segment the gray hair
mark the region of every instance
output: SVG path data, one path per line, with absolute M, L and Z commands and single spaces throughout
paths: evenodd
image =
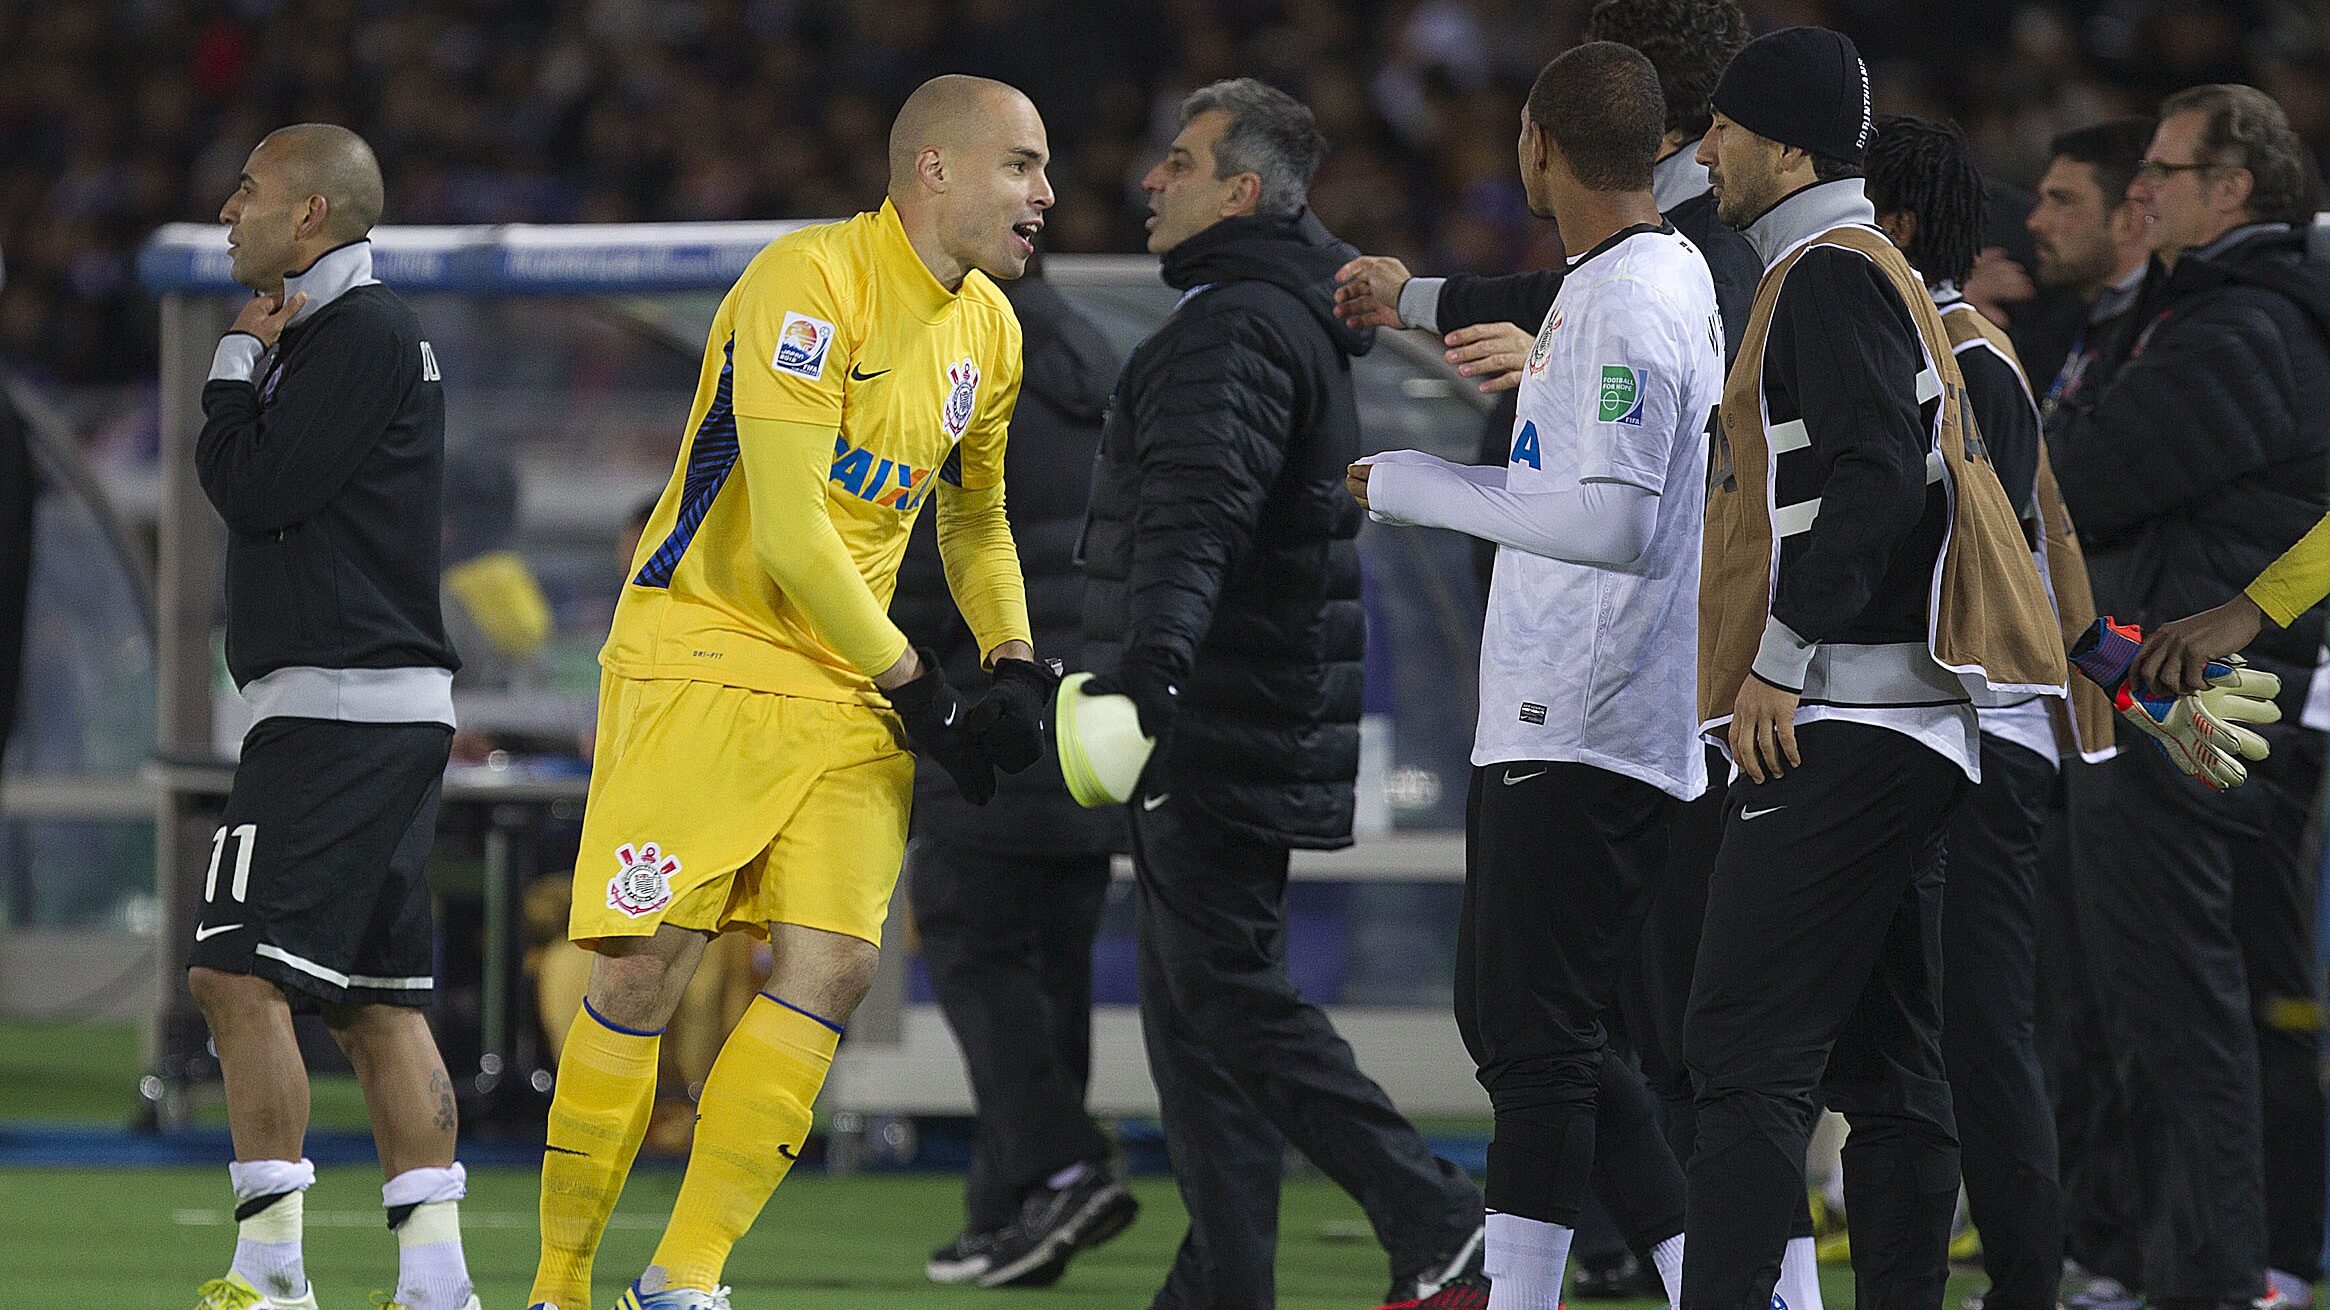
M 2237 83 L 2191 87 L 2167 98 L 2160 107 L 2161 119 L 2189 111 L 2206 114 L 2199 147 L 2203 162 L 2218 168 L 2244 168 L 2253 176 L 2248 208 L 2258 220 L 2304 223 L 2310 220 L 2316 187 L 2305 147 L 2293 130 L 2283 109 L 2261 90 Z
M 1307 206 L 1307 190 L 1328 149 L 1311 110 L 1293 97 L 1255 78 L 1244 77 L 1217 81 L 1190 94 L 1181 105 L 1181 126 L 1207 111 L 1220 110 L 1228 116 L 1228 125 L 1214 147 L 1217 180 L 1251 172 L 1261 180 L 1256 213 L 1280 217 L 1295 214 Z

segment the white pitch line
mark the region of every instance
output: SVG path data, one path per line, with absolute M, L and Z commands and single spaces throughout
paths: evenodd
M 531 1231 L 537 1227 L 538 1217 L 531 1213 L 463 1210 L 458 1218 L 465 1229 Z M 385 1228 L 385 1214 L 376 1210 L 362 1212 L 310 1211 L 303 1213 L 303 1225 L 318 1228 Z M 171 1214 L 172 1223 L 182 1226 L 227 1226 L 234 1222 L 229 1211 L 214 1209 L 176 1209 Z M 611 1229 L 660 1231 L 664 1226 L 663 1220 L 646 1216 L 619 1214 L 611 1217 L 608 1225 Z

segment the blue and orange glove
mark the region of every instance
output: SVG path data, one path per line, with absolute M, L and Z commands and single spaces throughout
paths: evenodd
M 2180 770 L 2217 792 L 2242 784 L 2248 774 L 2244 762 L 2267 759 L 2270 749 L 2263 738 L 2240 724 L 2278 722 L 2280 681 L 2274 674 L 2248 668 L 2237 655 L 2209 662 L 2204 671 L 2207 687 L 2200 693 L 2178 697 L 2136 685 L 2129 672 L 2144 639 L 2140 628 L 2100 617 L 2069 650 L 2072 665 L 2108 692 L 2120 714 L 2154 741 Z

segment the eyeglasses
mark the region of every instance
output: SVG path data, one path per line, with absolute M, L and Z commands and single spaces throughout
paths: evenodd
M 2150 183 L 2157 184 L 2166 180 L 2169 175 L 2185 171 L 2203 171 L 2213 169 L 2220 166 L 2204 162 L 2170 163 L 2149 159 L 2138 162 L 2135 175 Z

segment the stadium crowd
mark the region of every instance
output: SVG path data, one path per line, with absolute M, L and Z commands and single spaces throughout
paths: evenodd
M 1171 0 L 1138 6 L 1063 0 L 588 0 L 47 0 L 0 7 L 0 242 L 9 274 L 0 298 L 0 355 L 28 374 L 70 384 L 134 381 L 153 371 L 153 309 L 133 277 L 137 245 L 161 221 L 209 221 L 249 146 L 273 126 L 302 119 L 347 123 L 379 148 L 396 223 L 648 221 L 849 214 L 880 198 L 884 132 L 904 94 L 938 71 L 985 73 L 1029 90 L 1051 129 L 1058 200 L 1045 243 L 1059 253 L 1141 249 L 1139 179 L 1174 130 L 1174 107 L 1190 89 L 1233 74 L 1256 74 L 1301 96 L 1334 146 L 1311 194 L 1322 220 L 1353 244 L 1444 272 L 1495 272 L 1551 257 L 1551 227 L 1530 221 L 1509 158 L 1511 106 L 1546 59 L 1578 39 L 1587 0 Z M 1871 61 L 1880 111 L 1956 117 L 1990 175 L 2028 187 L 2056 131 L 2151 105 L 2178 85 L 2242 80 L 2272 92 L 2317 155 L 2330 150 L 2330 9 L 2300 0 L 2086 0 L 2074 4 L 2011 0 L 1749 0 L 1756 29 L 1820 22 L 1850 33 Z

